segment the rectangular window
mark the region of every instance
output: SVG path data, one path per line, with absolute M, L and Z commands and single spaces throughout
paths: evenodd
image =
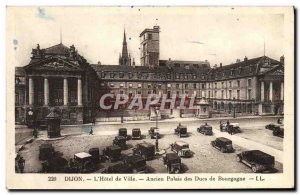
M 137 91 L 137 94 L 141 94 L 141 91 Z
M 214 97 L 217 98 L 217 91 L 214 92 Z
M 185 84 L 185 89 L 188 89 L 188 84 Z
M 237 90 L 237 99 L 240 99 L 240 90 Z
M 161 89 L 162 87 L 162 85 L 160 84 L 158 84 L 158 89 Z
M 251 100 L 252 98 L 252 90 L 250 89 L 248 89 L 248 99 Z
M 217 83 L 215 83 L 215 88 L 217 88 Z
M 148 84 L 148 88 L 151 88 L 151 84 Z
M 229 90 L 229 99 L 232 99 L 232 90 Z
M 222 89 L 221 94 L 221 98 L 224 99 L 224 91 Z
M 179 89 L 179 84 L 176 84 L 176 89 Z
M 195 82 L 193 85 L 194 90 L 195 89 L 197 88 L 197 84 Z
M 224 88 L 224 82 L 222 82 L 222 88 Z
M 143 86 L 140 84 L 138 84 L 138 88 L 141 88 Z
M 208 93 L 208 98 L 210 98 L 211 97 L 210 90 Z
M 152 34 L 149 33 L 148 36 L 148 40 L 152 40 Z
M 237 87 L 240 87 L 240 80 L 237 80 Z
M 229 82 L 229 86 L 231 89 L 232 85 L 232 82 L 230 80 Z
M 202 89 L 205 89 L 205 84 L 202 84 Z
M 251 81 L 253 80 L 249 79 L 248 80 L 248 87 L 251 87 L 251 83 L 253 83 Z

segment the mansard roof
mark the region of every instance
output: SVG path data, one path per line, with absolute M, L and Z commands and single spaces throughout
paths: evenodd
M 69 53 L 69 48 L 63 44 L 61 43 L 58 44 L 45 49 L 45 54 L 63 55 L 68 55 Z

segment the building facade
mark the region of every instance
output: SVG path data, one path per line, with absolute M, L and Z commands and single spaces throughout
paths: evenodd
M 130 98 L 139 95 L 145 98 L 149 94 L 165 95 L 169 97 L 184 95 L 188 98 L 195 96 L 198 103 L 206 106 L 200 113 L 207 112 L 210 117 L 253 115 L 266 115 L 283 114 L 284 103 L 284 56 L 278 61 L 265 56 L 251 59 L 245 58 L 232 64 L 211 67 L 208 61 L 159 60 L 159 27 L 155 25 L 154 29 L 146 29 L 140 34 L 141 42 L 141 67 L 131 62 L 128 52 L 125 31 L 122 50 L 122 54 L 119 58 L 119 65 L 89 64 L 76 50 L 74 46 L 66 47 L 62 43 L 42 50 L 39 45 L 32 52 L 31 60 L 28 65 L 16 68 L 15 99 L 15 114 L 17 123 L 26 123 L 28 116 L 28 112 L 33 110 L 35 120 L 42 120 L 49 113 L 51 109 L 55 109 L 61 116 L 63 124 L 85 123 L 95 121 L 128 120 L 148 120 L 151 114 L 149 110 L 122 109 L 116 110 L 100 110 L 99 105 L 99 98 L 106 93 L 119 94 L 127 94 Z M 161 118 L 178 117 L 198 117 L 200 112 L 196 109 L 171 109 L 167 107 L 160 112 Z

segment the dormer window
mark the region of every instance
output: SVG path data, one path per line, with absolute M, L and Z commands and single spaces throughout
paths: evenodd
M 115 73 L 110 73 L 110 78 L 114 78 L 115 77 Z
M 171 75 L 169 73 L 167 76 L 167 79 L 171 79 Z
M 124 86 L 124 84 L 122 82 L 120 85 L 120 88 L 123 88 Z
M 128 77 L 131 79 L 133 76 L 134 75 L 130 72 L 129 74 L 128 72 Z
M 176 74 L 176 79 L 180 79 L 180 75 L 178 74 Z
M 195 75 L 193 75 L 193 79 L 197 79 L 197 76 Z
M 104 78 L 105 78 L 106 74 L 103 70 L 101 73 L 101 77 Z
M 110 85 L 110 87 L 114 87 L 115 86 L 112 82 Z
M 129 83 L 129 88 L 132 88 L 132 83 Z
M 184 79 L 188 79 L 188 75 L 184 75 Z
M 140 84 L 138 84 L 138 88 L 141 88 L 143 86 Z

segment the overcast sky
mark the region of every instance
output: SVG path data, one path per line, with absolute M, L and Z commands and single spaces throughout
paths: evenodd
M 283 41 L 284 31 L 283 26 L 284 16 L 279 14 L 251 13 L 241 14 L 236 10 L 228 8 L 227 13 L 191 8 L 163 8 L 127 7 L 123 8 L 71 7 L 62 8 L 54 7 L 28 7 L 15 9 L 13 14 L 15 15 L 13 23 L 12 37 L 11 41 L 12 47 L 16 47 L 15 52 L 17 66 L 24 66 L 30 61 L 31 51 L 39 43 L 41 48 L 46 48 L 60 43 L 60 29 L 62 29 L 62 43 L 67 46 L 74 44 L 79 53 L 85 57 L 89 63 L 96 63 L 100 60 L 102 64 L 118 65 L 118 57 L 122 50 L 123 32 L 125 27 L 127 37 L 128 49 L 137 64 L 140 64 L 139 55 L 139 34 L 146 28 L 151 28 L 156 24 L 160 26 L 160 59 L 189 60 L 193 61 L 200 60 L 208 60 L 212 65 L 221 62 L 225 65 L 233 62 L 238 58 L 242 60 L 245 56 L 252 58 L 262 56 L 264 52 L 264 41 L 267 56 L 278 60 L 283 53 Z

